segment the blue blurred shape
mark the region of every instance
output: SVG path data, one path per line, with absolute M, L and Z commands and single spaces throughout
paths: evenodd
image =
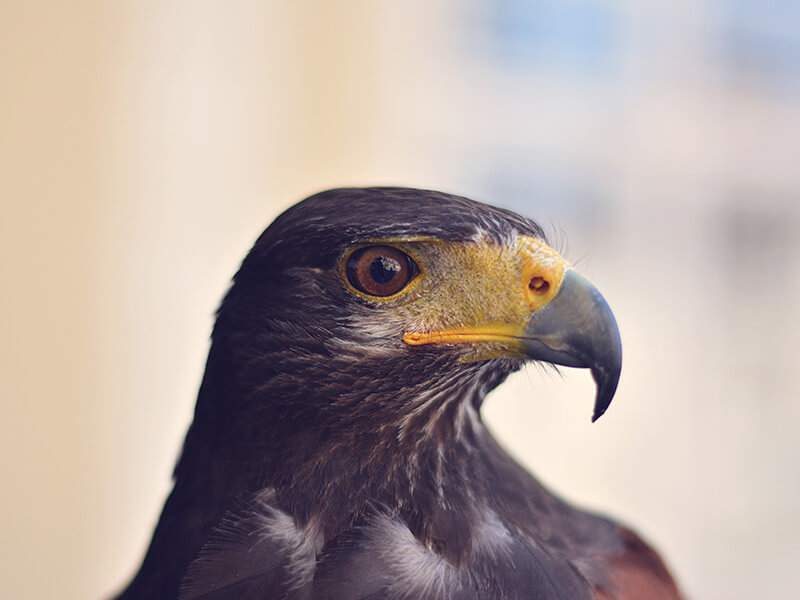
M 761 75 L 794 83 L 800 82 L 800 2 L 796 0 L 724 0 L 717 5 L 720 19 L 721 45 L 724 61 L 728 62 L 734 72 Z
M 606 3 L 595 0 L 484 0 L 482 24 L 489 37 L 496 59 L 507 67 L 548 66 L 573 69 L 589 75 L 599 71 L 604 75 L 616 64 L 619 54 L 618 33 L 621 17 L 616 8 Z

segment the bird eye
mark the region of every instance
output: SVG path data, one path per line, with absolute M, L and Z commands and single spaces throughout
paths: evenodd
M 362 292 L 370 295 L 382 297 L 394 295 L 402 290 L 419 272 L 417 265 L 408 255 L 398 249 L 387 246 L 373 246 L 356 250 L 348 259 L 346 271 L 348 280 L 353 287 Z

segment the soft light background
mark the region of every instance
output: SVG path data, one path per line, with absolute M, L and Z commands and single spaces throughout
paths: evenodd
M 792 1 L 501 0 L 298 2 L 121 0 L 117 2 L 0 1 L 0 292 L 1 512 L 0 598 L 102 598 L 120 587 L 137 567 L 170 484 L 170 473 L 192 413 L 215 308 L 248 246 L 280 210 L 320 189 L 341 185 L 400 184 L 444 189 L 515 209 L 544 223 L 557 247 L 602 289 L 617 314 L 623 336 L 626 363 L 618 395 L 606 417 L 589 425 L 593 388 L 587 372 L 565 370 L 562 377 L 530 367 L 489 398 L 485 416 L 508 448 L 551 487 L 575 502 L 625 519 L 659 547 L 691 597 L 712 599 L 797 598 L 800 557 L 800 351 L 800 5 Z

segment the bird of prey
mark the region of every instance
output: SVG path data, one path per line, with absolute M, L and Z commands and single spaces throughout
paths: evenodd
M 119 599 L 432 600 L 568 599 L 677 600 L 681 595 L 659 556 L 632 531 L 608 519 L 576 509 L 549 491 L 505 452 L 482 422 L 480 411 L 485 395 L 530 360 L 590 369 L 597 386 L 593 420 L 604 414 L 615 392 L 621 367 L 621 344 L 614 317 L 599 291 L 547 245 L 539 225 L 514 213 L 445 193 L 407 188 L 334 189 L 310 197 L 284 212 L 263 232 L 243 262 L 219 309 L 193 420 L 174 474 L 174 484 L 140 570 Z

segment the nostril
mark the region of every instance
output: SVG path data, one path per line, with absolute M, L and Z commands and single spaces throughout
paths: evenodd
M 529 283 L 529 289 L 535 293 L 539 294 L 543 294 L 547 292 L 550 286 L 549 282 L 542 277 L 536 276 L 531 279 Z

